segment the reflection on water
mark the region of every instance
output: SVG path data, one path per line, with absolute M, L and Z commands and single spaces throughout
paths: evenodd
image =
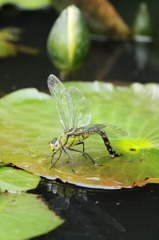
M 140 188 L 117 190 L 94 190 L 82 188 L 54 181 L 48 181 L 44 180 L 34 192 L 42 197 L 48 205 L 50 209 L 54 210 L 55 212 L 65 220 L 64 224 L 55 230 L 45 235 L 34 238 L 34 240 L 49 240 L 53 239 L 60 240 L 107 240 L 105 239 L 114 240 L 118 239 L 123 240 L 134 240 L 134 238 L 148 240 L 157 240 L 159 231 L 159 216 L 157 211 L 158 207 L 159 193 L 159 185 L 147 185 L 146 187 Z
M 70 212 L 75 212 L 76 218 L 76 224 L 79 225 L 87 226 L 87 234 L 92 237 L 92 239 L 96 239 L 94 233 L 95 235 L 95 230 L 98 225 L 99 222 L 102 222 L 106 229 L 107 225 L 108 224 L 113 226 L 117 229 L 122 232 L 125 232 L 126 230 L 115 218 L 106 212 L 101 211 L 99 204 L 99 202 L 95 202 L 90 199 L 87 195 L 87 191 L 86 189 L 78 188 L 68 185 L 54 183 L 53 186 L 52 184 L 54 194 L 60 194 L 54 199 L 49 200 L 49 204 L 52 208 L 57 214 L 61 215 L 62 211 L 68 210 Z M 79 206 L 84 210 L 80 212 Z M 71 222 L 75 220 L 73 216 L 72 221 L 70 217 Z M 84 213 L 87 212 L 87 215 Z M 93 219 L 95 219 L 95 223 L 94 221 Z M 56 187 L 56 192 L 55 190 Z M 72 231 L 71 234 L 72 236 Z
M 149 44 L 140 43 L 136 43 L 134 47 L 134 56 L 136 61 L 137 69 L 138 71 L 142 71 L 142 70 L 146 69 L 146 65 L 148 64 L 150 55 L 150 48 Z

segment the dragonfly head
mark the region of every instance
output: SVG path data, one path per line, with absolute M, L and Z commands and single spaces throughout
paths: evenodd
M 59 142 L 58 138 L 54 138 L 50 143 L 49 141 L 49 145 L 51 149 L 55 154 L 61 147 L 60 140 Z

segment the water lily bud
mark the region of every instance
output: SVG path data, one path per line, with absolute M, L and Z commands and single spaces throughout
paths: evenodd
M 136 18 L 135 16 L 132 32 L 133 30 L 134 39 L 138 41 L 147 41 L 149 42 L 153 40 L 154 32 L 154 26 L 152 22 L 152 20 L 149 12 L 148 7 L 146 3 L 141 3 L 139 6 L 138 11 L 137 9 Z
M 49 34 L 48 39 L 47 46 L 49 55 L 54 65 L 58 68 L 65 74 L 67 74 L 78 68 L 78 67 L 83 61 L 88 51 L 90 42 L 88 33 L 87 28 L 83 19 L 82 13 L 80 11 L 76 6 L 72 5 L 62 11 L 60 15 L 54 24 Z

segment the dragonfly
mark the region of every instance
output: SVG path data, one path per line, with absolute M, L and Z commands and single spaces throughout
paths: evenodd
M 90 159 L 94 165 L 98 165 L 89 154 L 85 151 L 85 147 L 84 140 L 90 136 L 95 134 L 99 134 L 103 140 L 105 146 L 109 153 L 113 157 L 120 157 L 122 154 L 117 153 L 112 147 L 108 138 L 109 137 L 123 137 L 127 136 L 127 132 L 120 128 L 111 124 L 102 124 L 90 125 L 91 117 L 91 110 L 89 102 L 79 90 L 78 88 L 71 86 L 67 90 L 59 79 L 55 75 L 51 74 L 48 78 L 48 87 L 52 96 L 54 99 L 61 124 L 63 128 L 63 133 L 57 138 L 56 136 L 51 142 L 50 140 L 49 145 L 53 153 L 50 157 L 51 157 L 51 165 L 52 163 L 51 169 L 57 163 L 61 156 L 62 152 L 64 152 L 72 162 L 72 171 L 75 172 L 74 165 L 74 158 L 70 155 L 70 151 L 81 153 L 85 157 Z M 82 151 L 73 147 L 78 145 L 82 145 Z M 54 157 L 57 152 L 59 152 L 59 154 L 55 161 L 53 162 Z M 106 129 L 106 132 L 103 130 Z

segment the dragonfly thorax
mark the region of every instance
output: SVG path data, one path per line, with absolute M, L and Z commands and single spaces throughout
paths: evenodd
M 54 153 L 58 151 L 61 147 L 61 146 L 60 142 L 58 138 L 54 138 L 50 143 L 49 141 L 49 145 L 51 149 Z

